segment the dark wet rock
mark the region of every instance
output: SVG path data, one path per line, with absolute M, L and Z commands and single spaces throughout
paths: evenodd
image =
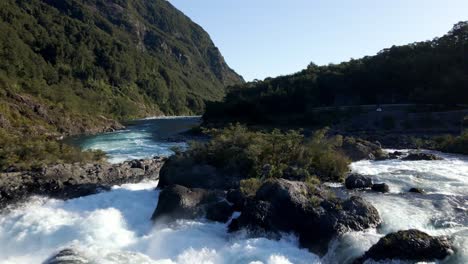
M 388 159 L 398 159 L 404 155 L 404 153 L 399 151 L 396 151 L 388 153 L 387 157 L 383 160 Z
M 190 188 L 219 189 L 227 190 L 240 188 L 239 187 L 241 179 L 246 178 L 233 171 L 227 172 L 207 164 L 200 164 L 191 158 L 182 154 L 180 155 L 175 155 L 169 158 L 162 168 L 160 174 L 160 178 L 158 186 L 160 188 L 164 188 L 171 185 L 181 185 Z
M 205 216 L 208 220 L 220 222 L 224 223 L 228 221 L 234 212 L 234 208 L 233 207 L 229 202 L 225 200 L 215 202 L 206 204 L 205 208 L 206 214 Z
M 414 153 L 410 153 L 405 157 L 401 159 L 404 161 L 429 161 L 438 160 L 442 160 L 444 159 L 436 155 L 428 153 L 416 152 Z
M 354 230 L 362 230 L 375 227 L 381 222 L 378 212 L 371 204 L 358 197 L 353 197 L 347 200 L 332 198 L 320 187 L 311 187 L 302 182 L 291 181 L 280 179 L 267 182 L 258 190 L 255 197 L 247 200 L 241 215 L 230 224 L 229 228 L 231 232 L 241 229 L 246 229 L 252 232 L 264 231 L 268 233 L 291 232 L 295 233 L 299 236 L 301 245 L 310 249 L 324 253 L 330 240 L 337 235 Z
M 176 135 L 174 136 L 173 136 L 165 138 L 165 141 L 176 143 L 188 142 L 185 140 L 187 140 L 184 136 L 180 135 Z
M 82 256 L 74 250 L 72 249 L 64 249 L 44 262 L 44 264 L 86 264 L 91 263 L 89 260 Z
M 228 190 L 226 198 L 232 204 L 235 211 L 242 211 L 243 209 L 247 198 L 245 196 L 239 189 L 233 189 L 229 191 Z
M 384 152 L 379 145 L 359 138 L 348 137 L 344 139 L 342 147 L 343 151 L 352 161 L 367 160 L 376 160 L 374 159 L 381 160 L 387 158 L 387 153 Z
M 114 185 L 139 182 L 145 179 L 158 179 L 159 175 L 159 171 L 165 160 L 165 158 L 156 157 L 152 159 L 124 162 L 120 164 L 60 164 L 47 166 L 35 171 L 4 173 L 0 174 L 0 209 L 7 205 L 21 200 L 31 195 L 45 195 L 61 199 L 69 199 L 96 193 L 103 190 L 107 190 Z
M 377 244 L 373 245 L 362 257 L 355 261 L 355 263 L 364 263 L 366 260 L 371 259 L 378 261 L 389 259 L 393 259 L 415 261 L 433 261 L 437 259 L 441 260 L 451 254 L 452 250 L 452 246 L 448 239 L 444 237 L 433 237 L 423 232 L 416 230 L 408 230 L 406 231 L 401 231 L 387 235 L 379 240 Z
M 411 188 L 409 191 L 409 192 L 414 193 L 424 194 L 426 193 L 423 189 L 419 188 Z
M 380 148 L 382 148 L 382 143 L 381 145 L 380 141 L 374 141 L 373 143 L 379 147 Z
M 386 193 L 390 191 L 390 187 L 385 183 L 380 183 L 376 184 L 373 184 L 371 190 L 377 192 Z
M 225 199 L 225 193 L 222 191 L 217 191 L 195 188 L 192 189 L 177 185 L 167 187 L 161 191 L 156 209 L 153 214 L 152 219 L 154 221 L 168 222 L 179 219 L 194 219 L 204 217 L 210 220 L 222 222 L 225 222 L 229 219 L 233 212 L 233 208 Z
M 371 188 L 373 185 L 373 181 L 371 177 L 369 176 L 362 175 L 358 174 L 352 174 L 348 176 L 345 181 L 345 185 L 347 189 L 356 189 Z

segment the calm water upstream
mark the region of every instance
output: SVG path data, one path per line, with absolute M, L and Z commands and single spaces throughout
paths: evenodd
M 174 153 L 170 150 L 175 147 L 186 147 L 186 142 L 172 142 L 168 139 L 199 124 L 202 119 L 198 117 L 180 117 L 176 118 L 160 118 L 137 120 L 128 123 L 126 129 L 115 132 L 89 136 L 71 138 L 67 140 L 70 144 L 78 145 L 85 149 L 99 149 L 104 151 L 108 154 L 110 162 L 116 163 L 131 159 L 135 159 L 146 158 L 154 156 L 168 156 Z
M 346 263 L 352 258 L 360 255 L 385 234 L 398 230 L 416 228 L 434 235 L 449 235 L 454 241 L 457 250 L 452 257 L 441 263 L 468 263 L 468 157 L 463 156 L 440 154 L 444 157 L 444 161 L 423 161 L 405 162 L 397 160 L 373 162 L 365 161 L 353 163 L 351 167 L 353 171 L 372 175 L 391 186 L 391 194 L 377 194 L 369 192 L 355 192 L 372 202 L 380 212 L 384 223 L 379 229 L 362 232 L 352 232 L 331 243 L 328 255 L 320 257 L 298 247 L 297 239 L 292 234 L 278 241 L 261 238 L 249 238 L 242 234 L 227 234 L 227 225 L 205 221 L 179 221 L 170 227 L 151 224 L 150 217 L 158 201 L 159 191 L 154 189 L 158 182 L 146 182 L 113 187 L 112 191 L 66 201 L 55 200 L 44 197 L 32 197 L 30 201 L 6 214 L 0 215 L 0 263 L 30 264 L 42 262 L 54 253 L 64 248 L 73 248 L 96 263 L 222 263 L 282 264 L 295 263 Z M 175 146 L 182 147 L 186 144 L 169 142 L 165 139 L 198 123 L 199 119 L 187 118 L 134 121 L 127 130 L 72 140 L 85 148 L 101 149 L 107 152 L 111 161 L 115 162 L 130 159 L 172 154 L 171 148 Z M 414 186 L 426 188 L 428 195 L 408 194 L 407 190 Z M 343 187 L 334 183 L 335 188 Z

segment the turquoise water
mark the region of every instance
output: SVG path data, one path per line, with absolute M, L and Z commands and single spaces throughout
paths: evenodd
M 161 118 L 138 120 L 133 121 L 126 124 L 126 129 L 114 132 L 90 136 L 84 136 L 67 139 L 67 142 L 81 147 L 84 149 L 102 150 L 108 154 L 109 162 L 114 163 L 121 162 L 127 160 L 147 158 L 158 156 L 168 156 L 173 154 L 172 148 L 186 148 L 187 142 L 174 142 L 172 139 L 180 133 L 186 131 L 195 126 L 199 125 L 201 117 L 175 117 L 173 118 Z

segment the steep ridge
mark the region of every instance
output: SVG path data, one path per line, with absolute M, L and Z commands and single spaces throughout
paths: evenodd
M 202 113 L 206 102 L 219 100 L 224 96 L 225 86 L 242 83 L 243 79 L 230 68 L 206 32 L 168 2 L 163 0 L 148 1 L 140 0 L 4 0 L 0 4 L 0 127 L 11 133 L 44 134 L 60 135 L 102 131 L 119 127 L 112 120 L 164 114 L 168 115 Z

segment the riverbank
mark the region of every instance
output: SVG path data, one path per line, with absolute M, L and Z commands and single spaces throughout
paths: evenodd
M 440 154 L 444 160 L 438 161 L 403 161 L 399 160 L 375 161 L 362 161 L 350 164 L 353 172 L 370 174 L 375 180 L 391 183 L 391 192 L 387 194 L 358 190 L 352 191 L 353 195 L 361 196 L 378 210 L 382 223 L 379 227 L 357 232 L 348 232 L 333 240 L 328 246 L 328 253 L 321 257 L 299 247 L 298 238 L 292 234 L 284 234 L 278 238 L 259 233 L 254 236 L 245 232 L 227 233 L 228 224 L 214 222 L 201 218 L 190 220 L 182 219 L 166 224 L 152 222 L 150 218 L 161 199 L 161 190 L 155 189 L 157 182 L 147 182 L 113 187 L 108 191 L 84 197 L 64 201 L 41 197 L 35 197 L 6 214 L 0 214 L 0 241 L 3 246 L 0 255 L 0 263 L 40 263 L 63 249 L 73 249 L 79 259 L 101 263 L 149 263 L 153 264 L 172 263 L 250 263 L 255 261 L 265 263 L 296 263 L 300 264 L 321 263 L 349 263 L 363 254 L 388 233 L 415 228 L 434 236 L 448 235 L 454 242 L 455 251 L 450 258 L 439 263 L 464 263 L 468 256 L 464 249 L 468 243 L 466 215 L 463 210 L 463 196 L 453 196 L 451 189 L 427 189 L 427 195 L 406 192 L 408 187 L 418 185 L 420 180 L 425 180 L 424 186 L 440 186 L 440 181 L 448 181 L 442 175 L 452 175 L 448 186 L 457 187 L 463 193 L 463 177 L 467 177 L 468 162 L 459 156 Z M 342 185 L 333 184 L 335 193 L 347 192 Z M 450 173 L 455 165 L 458 173 Z
M 68 164 L 46 165 L 39 169 L 33 171 L 29 171 L 6 173 L 0 173 L 0 210 L 4 209 L 6 206 L 23 201 L 34 195 L 39 195 L 61 199 L 71 199 L 98 193 L 99 191 L 108 190 L 113 186 L 128 183 L 136 183 L 146 180 L 157 180 L 159 177 L 159 172 L 166 159 L 161 157 L 156 157 L 152 159 L 127 161 L 119 164 L 98 163 L 78 164 L 80 163 Z
M 183 149 L 187 147 L 185 140 L 175 142 L 171 139 L 199 124 L 199 117 L 185 117 L 183 118 L 168 119 L 136 120 L 126 123 L 127 129 L 95 135 L 84 135 L 76 137 L 67 138 L 55 149 L 62 154 L 55 153 L 47 162 L 36 162 L 33 167 L 29 166 L 9 167 L 7 171 L 0 174 L 0 208 L 22 200 L 33 195 L 42 195 L 55 198 L 66 199 L 74 198 L 95 193 L 101 190 L 108 190 L 111 186 L 126 183 L 134 183 L 144 180 L 158 180 L 160 170 L 167 156 L 173 155 L 175 149 Z M 49 157 L 40 151 L 49 153 L 56 148 L 43 148 L 33 145 L 23 152 L 37 160 Z M 3 152 L 6 146 L 2 145 L 1 153 L 8 157 L 7 152 Z M 88 158 L 78 158 L 84 154 L 92 156 Z M 74 154 L 68 159 L 64 153 Z M 20 145 L 22 141 L 18 141 L 16 145 Z M 30 161 L 26 158 L 23 162 Z M 38 142 L 42 144 L 48 143 Z
M 83 151 L 79 148 L 67 145 L 61 141 L 64 137 L 83 134 L 92 135 L 114 131 L 125 128 L 120 122 L 101 115 L 93 116 L 65 111 L 57 107 L 53 107 L 29 95 L 7 92 L 4 98 L 0 92 L 0 172 L 36 169 L 43 165 L 58 163 L 91 162 L 96 162 L 104 157 L 103 153 L 98 151 Z
M 465 238 L 468 226 L 464 204 L 468 182 L 468 160 L 462 156 L 423 151 L 385 151 L 375 143 L 352 137 L 326 136 L 324 132 L 305 137 L 298 133 L 243 131 L 212 131 L 211 140 L 193 144 L 177 143 L 189 147 L 188 151 L 178 152 L 162 165 L 159 183 L 154 181 L 156 173 L 144 176 L 142 166 L 134 162 L 110 165 L 102 170 L 104 187 L 92 181 L 95 172 L 94 165 L 75 171 L 86 176 L 82 181 L 91 182 L 92 188 L 77 184 L 73 185 L 74 192 L 59 186 L 66 186 L 64 182 L 39 186 L 51 187 L 51 197 L 45 191 L 26 199 L 18 206 L 13 206 L 0 214 L 0 240 L 5 246 L 4 254 L 0 253 L 0 262 L 27 263 L 41 262 L 59 252 L 58 258 L 68 254 L 78 258 L 96 262 L 129 263 L 247 263 L 258 261 L 265 263 L 351 263 L 359 258 L 414 258 L 431 260 L 448 256 L 442 263 L 455 263 L 468 259 L 468 255 L 463 250 L 468 242 Z M 90 148 L 106 146 L 110 159 L 149 155 L 156 151 L 171 152 L 167 135 L 169 130 L 176 131 L 187 124 L 181 119 L 176 121 L 164 120 L 145 120 L 123 131 L 82 138 L 81 145 Z M 366 180 L 353 183 L 366 185 L 351 189 L 342 181 L 356 175 Z M 382 251 L 387 252 L 402 246 L 410 251 L 396 256 L 377 254 Z M 405 238 L 412 237 L 435 246 L 425 250 Z M 141 175 L 143 183 L 119 185 L 125 182 L 135 182 L 133 175 Z M 123 179 L 114 183 L 105 180 L 115 178 L 117 170 Z M 339 152 L 349 157 L 353 162 L 339 159 Z M 379 240 L 393 242 L 383 248 Z M 49 175 L 57 175 L 57 169 L 49 169 Z M 29 248 L 37 254 L 31 255 L 23 248 Z M 56 185 L 61 195 L 53 195 Z M 345 170 L 338 170 L 343 161 Z M 426 252 L 439 252 L 433 256 Z

